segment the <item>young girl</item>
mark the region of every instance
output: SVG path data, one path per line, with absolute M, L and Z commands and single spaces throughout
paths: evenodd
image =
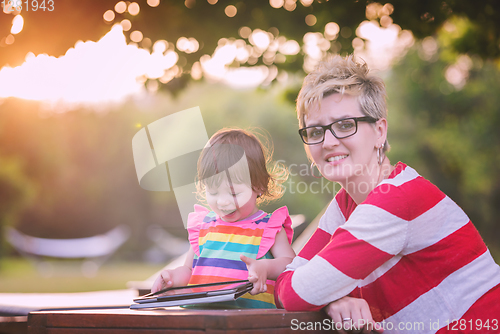
M 184 265 L 174 269 L 163 270 L 153 285 L 152 293 L 168 287 L 247 279 L 255 285 L 251 291 L 233 302 L 217 306 L 241 308 L 276 308 L 274 301 L 274 281 L 296 255 L 290 245 L 292 238 L 291 220 L 286 207 L 282 207 L 271 214 L 259 210 L 257 204 L 281 197 L 283 189 L 280 183 L 286 180 L 287 170 L 276 165 L 273 171 L 269 172 L 265 165 L 270 162 L 270 155 L 254 134 L 240 129 L 223 129 L 214 134 L 200 156 L 198 163 L 198 181 L 199 195 L 205 199 L 212 211 L 195 204 L 195 211 L 188 216 L 188 232 L 191 246 Z

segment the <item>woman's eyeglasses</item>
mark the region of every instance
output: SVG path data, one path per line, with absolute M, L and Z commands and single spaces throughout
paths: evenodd
M 369 116 L 363 117 L 354 117 L 338 120 L 328 125 L 324 126 L 319 125 L 306 127 L 299 129 L 299 134 L 303 142 L 307 145 L 311 145 L 318 144 L 323 142 L 325 137 L 325 131 L 330 130 L 333 135 L 338 139 L 341 139 L 349 137 L 353 135 L 357 132 L 358 126 L 358 122 L 364 121 L 365 122 L 374 123 L 378 120 Z

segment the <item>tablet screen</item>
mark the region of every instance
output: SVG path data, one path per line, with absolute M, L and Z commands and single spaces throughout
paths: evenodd
M 160 300 L 164 297 L 183 295 L 204 295 L 208 292 L 220 291 L 221 292 L 228 290 L 228 291 L 232 290 L 236 291 L 240 287 L 245 285 L 245 283 L 249 283 L 248 280 L 240 280 L 236 281 L 214 283 L 186 286 L 170 288 L 146 295 L 138 299 L 139 300 L 157 299 Z

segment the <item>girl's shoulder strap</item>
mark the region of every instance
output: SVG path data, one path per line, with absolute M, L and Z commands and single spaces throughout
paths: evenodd
M 271 248 L 274 244 L 276 235 L 282 228 L 284 228 L 290 245 L 292 243 L 293 235 L 292 222 L 286 205 L 274 211 L 271 215 L 267 215 L 259 221 L 266 224 L 264 226 L 264 231 L 258 253 L 257 258 L 264 256 Z
M 215 214 L 208 209 L 204 207 L 199 205 L 194 205 L 194 211 L 188 215 L 187 225 L 188 235 L 189 241 L 194 251 L 198 255 L 200 255 L 199 247 L 198 243 L 200 231 L 202 224 L 211 221 L 216 220 Z M 213 215 L 213 220 L 211 219 Z
M 200 205 L 195 204 L 194 207 L 194 211 L 188 214 L 187 225 L 188 229 L 192 227 L 196 226 L 207 220 L 211 218 L 213 212 L 212 212 L 208 209 Z M 214 221 L 215 219 L 215 213 L 214 215 Z

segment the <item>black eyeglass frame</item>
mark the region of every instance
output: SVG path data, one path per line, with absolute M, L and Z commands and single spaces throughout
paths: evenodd
M 352 136 L 357 133 L 358 127 L 358 122 L 363 122 L 374 123 L 379 120 L 370 116 L 365 116 L 363 117 L 350 117 L 337 120 L 328 125 L 322 126 L 323 125 L 310 126 L 299 129 L 298 132 L 304 144 L 309 145 L 314 145 L 318 144 L 323 143 L 325 138 L 326 130 L 330 130 L 333 136 L 338 139 L 343 139 Z M 337 136 L 332 128 L 332 125 L 338 122 L 344 121 L 347 120 L 355 120 L 355 131 L 351 134 L 344 136 Z M 303 131 L 310 128 L 323 128 L 323 138 L 321 141 L 313 143 L 308 143 L 304 140 Z

